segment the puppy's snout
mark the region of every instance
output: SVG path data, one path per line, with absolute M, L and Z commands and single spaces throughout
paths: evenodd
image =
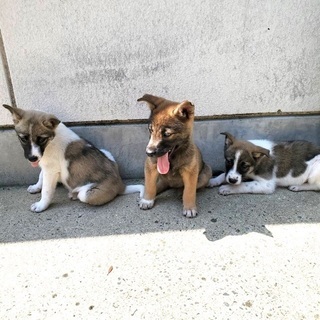
M 146 152 L 147 156 L 152 157 L 156 156 L 157 150 L 157 148 L 147 146 L 149 147 L 146 148 Z
M 36 156 L 29 156 L 28 159 L 30 162 L 34 162 L 38 161 L 38 157 Z
M 238 182 L 238 178 L 229 178 L 228 180 L 230 184 L 236 184 Z

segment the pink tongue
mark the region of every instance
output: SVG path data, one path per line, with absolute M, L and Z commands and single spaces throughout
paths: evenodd
M 35 168 L 36 167 L 38 166 L 39 161 L 35 161 L 37 162 L 30 162 L 31 166 Z
M 167 174 L 170 168 L 170 165 L 168 157 L 168 153 L 166 153 L 166 154 L 162 156 L 157 158 L 157 168 L 159 173 L 162 174 Z

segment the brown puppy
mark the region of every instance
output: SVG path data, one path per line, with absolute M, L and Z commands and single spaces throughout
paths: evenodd
M 206 187 L 212 175 L 212 171 L 210 167 L 203 162 L 201 154 L 198 148 L 193 141 L 194 105 L 188 101 L 184 101 L 180 103 L 167 100 L 159 97 L 146 94 L 137 101 L 144 101 L 148 103 L 151 111 L 149 126 L 150 139 L 146 149 L 147 157 L 145 164 L 145 190 L 143 198 L 140 201 L 140 208 L 145 210 L 153 207 L 155 198 L 157 194 L 169 188 L 177 188 L 184 187 L 183 196 L 183 215 L 187 217 L 194 217 L 197 215 L 196 200 L 196 189 Z

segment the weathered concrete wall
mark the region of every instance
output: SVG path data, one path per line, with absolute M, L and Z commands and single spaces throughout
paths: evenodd
M 297 117 L 274 117 L 243 119 L 204 121 L 199 121 L 195 122 L 194 134 L 195 141 L 202 152 L 204 160 L 215 170 L 224 170 L 223 148 L 224 142 L 224 136 L 220 135 L 220 132 L 228 131 L 238 137 L 245 139 L 260 139 L 283 140 L 305 139 L 320 145 L 320 116 L 299 116 Z M 143 169 L 146 156 L 145 151 L 149 136 L 146 124 L 121 124 L 123 125 L 93 126 L 82 127 L 84 126 L 71 127 L 74 131 L 93 143 L 98 147 L 108 149 L 114 156 L 119 165 L 120 174 L 124 178 L 143 178 Z M 39 170 L 31 168 L 28 162 L 23 156 L 23 151 L 13 130 L 0 130 L 0 138 L 2 151 L 0 154 L 0 162 L 1 166 L 0 175 L 0 185 L 32 184 L 36 182 Z
M 9 92 L 7 88 L 6 80 L 3 65 L 1 62 L 1 56 L 0 58 L 0 100 L 1 98 L 0 105 L 1 105 L 4 103 L 10 104 L 10 101 Z M 12 119 L 10 113 L 5 110 L 1 110 L 0 113 L 0 125 L 3 124 L 5 124 L 12 123 Z M 0 109 L 4 109 L 2 108 L 0 107 Z
M 215 115 L 260 112 L 274 112 L 280 109 L 287 112 L 308 111 L 320 111 L 320 0 L 253 1 L 245 0 L 200 1 L 168 0 L 154 1 L 148 0 L 124 1 L 106 0 L 77 1 L 0 0 L 0 25 L 5 42 L 17 103 L 26 108 L 35 108 L 54 113 L 64 121 L 114 120 L 139 119 L 149 117 L 147 107 L 136 104 L 136 99 L 146 92 L 164 96 L 173 100 L 189 99 L 196 104 L 197 115 Z M 0 109 L 0 125 L 9 123 L 5 110 Z M 0 82 L 1 103 L 9 103 Z

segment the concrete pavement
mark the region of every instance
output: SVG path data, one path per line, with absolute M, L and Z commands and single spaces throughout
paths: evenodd
M 274 195 L 250 195 L 218 196 L 216 188 L 203 190 L 198 193 L 199 215 L 196 219 L 188 219 L 182 216 L 181 192 L 177 190 L 167 191 L 158 197 L 154 208 L 148 211 L 141 211 L 138 207 L 135 195 L 121 196 L 103 207 L 91 207 L 77 201 L 73 202 L 67 199 L 67 191 L 62 187 L 58 187 L 53 203 L 48 210 L 40 214 L 31 213 L 29 206 L 40 197 L 28 194 L 26 187 L 1 187 L 0 192 L 0 275 L 1 279 L 0 302 L 0 319 L 216 319 L 290 319 L 320 319 L 320 194 L 315 192 L 294 193 L 284 189 L 278 189 Z

